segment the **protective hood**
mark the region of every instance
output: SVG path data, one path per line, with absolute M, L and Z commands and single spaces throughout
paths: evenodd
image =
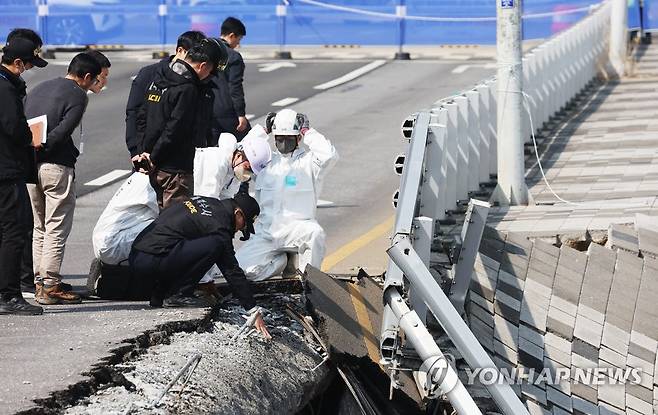
M 159 88 L 163 89 L 188 83 L 193 83 L 198 84 L 200 81 L 195 71 L 187 62 L 178 59 L 173 61 L 168 65 L 158 66 L 158 72 L 156 78 L 157 79 L 156 84 Z

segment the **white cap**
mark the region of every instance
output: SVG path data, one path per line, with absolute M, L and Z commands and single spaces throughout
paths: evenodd
M 264 129 L 261 125 L 257 124 L 248 133 L 239 144 L 242 150 L 245 154 L 251 166 L 251 169 L 256 175 L 270 163 L 272 152 L 268 140 L 268 136 Z
M 276 114 L 272 127 L 272 133 L 275 135 L 296 135 L 300 134 L 301 130 L 301 126 L 298 121 L 297 117 L 297 113 L 293 110 L 289 109 L 283 109 Z

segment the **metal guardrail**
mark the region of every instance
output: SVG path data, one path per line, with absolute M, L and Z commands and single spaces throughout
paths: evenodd
M 397 196 L 397 211 L 384 290 L 384 311 L 382 323 L 380 349 L 383 363 L 388 366 L 394 382 L 396 371 L 407 369 L 418 370 L 426 375 L 426 383 L 418 387 L 429 399 L 439 394 L 445 394 L 460 414 L 480 413 L 461 383 L 451 378 L 454 370 L 445 364 L 445 358 L 424 325 L 426 312 L 430 310 L 471 368 L 495 368 L 494 363 L 472 333 L 462 318 L 464 302 L 473 272 L 473 267 L 489 207 L 486 202 L 470 201 L 455 263 L 451 271 L 453 285 L 448 298 L 429 271 L 429 256 L 432 242 L 441 223 L 448 221 L 451 213 L 462 212 L 470 197 L 481 191 L 481 185 L 496 177 L 498 163 L 496 125 L 505 105 L 498 105 L 497 94 L 505 85 L 498 85 L 496 79 L 489 79 L 460 94 L 437 101 L 432 108 L 413 115 L 403 123 L 403 135 L 410 143 L 406 156 L 397 156 L 396 171 L 402 170 L 401 186 Z M 607 36 L 610 14 L 609 2 L 592 9 L 590 15 L 569 29 L 527 53 L 523 58 L 526 109 L 528 116 L 522 132 L 529 142 L 534 135 L 532 130 L 547 123 L 584 89 L 603 67 L 607 58 Z M 508 384 L 486 386 L 502 412 L 507 415 L 528 414 L 527 410 Z M 401 366 L 419 356 L 422 364 L 414 368 Z M 415 351 L 409 354 L 409 343 Z

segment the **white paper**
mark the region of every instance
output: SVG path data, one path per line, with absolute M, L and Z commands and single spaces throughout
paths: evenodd
M 43 125 L 41 131 L 41 136 L 39 142 L 42 144 L 46 143 L 47 135 L 47 130 L 48 126 L 47 115 L 40 115 L 42 116 L 35 117 L 27 120 L 29 126 L 31 127 L 37 124 L 42 123 Z M 33 136 L 33 142 L 35 142 L 34 138 Z

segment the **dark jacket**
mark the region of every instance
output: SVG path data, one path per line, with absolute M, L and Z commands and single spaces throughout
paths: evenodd
M 169 56 L 154 64 L 143 67 L 138 73 L 132 82 L 128 100 L 126 107 L 126 131 L 125 136 L 127 148 L 130 153 L 131 157 L 140 154 L 140 145 L 137 139 L 137 121 L 138 113 L 146 99 L 146 93 L 150 85 L 155 79 L 155 75 L 167 69 L 175 56 Z M 204 129 L 197 129 L 197 133 L 195 139 L 195 146 L 200 147 L 217 146 L 217 138 L 213 139 L 212 128 L 211 130 L 214 95 L 214 90 L 216 86 L 213 80 L 200 83 L 202 101 L 200 104 L 197 116 L 198 120 L 197 125 L 207 125 L 208 127 Z
M 228 60 L 226 68 L 216 76 L 214 77 L 214 81 L 217 86 L 215 89 L 213 134 L 217 136 L 222 132 L 228 132 L 236 134 L 237 118 L 240 116 L 245 116 L 246 108 L 243 85 L 245 66 L 243 59 L 240 53 L 228 47 Z
M 213 108 L 215 96 L 215 91 L 216 85 L 212 76 L 200 83 L 199 96 L 200 100 L 195 123 L 196 127 L 194 141 L 197 148 L 217 146 L 219 134 L 214 134 L 212 129 L 213 119 Z
M 137 122 L 137 140 L 140 145 L 140 152 L 149 152 L 152 161 L 158 169 L 171 173 L 191 173 L 193 169 L 195 150 L 195 139 L 197 131 L 202 130 L 209 126 L 197 125 L 201 83 L 196 73 L 190 65 L 183 61 L 177 60 L 166 67 L 159 67 L 145 95 L 145 103 L 139 111 Z
M 0 181 L 11 180 L 24 180 L 26 177 L 29 155 L 33 153 L 31 145 L 32 135 L 27 123 L 26 117 L 24 112 L 23 99 L 26 93 L 26 86 L 21 77 L 15 75 L 0 65 L 0 99 L 2 106 L 0 113 Z
M 80 88 L 74 80 L 59 77 L 39 84 L 28 94 L 25 103 L 25 112 L 27 117 L 31 118 L 46 114 L 48 119 L 47 139 L 43 149 L 37 152 L 37 161 L 58 164 L 73 168 L 80 153 L 74 144 L 72 134 L 80 123 L 88 102 L 87 92 Z
M 216 264 L 231 287 L 235 295 L 246 309 L 252 308 L 255 304 L 251 288 L 235 256 L 233 241 L 235 233 L 234 211 L 237 205 L 233 199 L 220 200 L 208 197 L 194 196 L 188 201 L 175 203 L 161 212 L 158 218 L 140 233 L 133 244 L 133 249 L 153 255 L 166 256 L 181 240 L 192 240 L 211 235 L 217 235 L 219 243 L 216 247 Z
M 132 83 L 126 107 L 126 130 L 125 137 L 127 147 L 132 157 L 140 153 L 139 148 L 139 144 L 137 141 L 137 129 L 136 125 L 138 112 L 145 101 L 145 95 L 149 86 L 154 79 L 157 72 L 168 67 L 174 56 L 171 56 L 156 63 L 141 68 Z

